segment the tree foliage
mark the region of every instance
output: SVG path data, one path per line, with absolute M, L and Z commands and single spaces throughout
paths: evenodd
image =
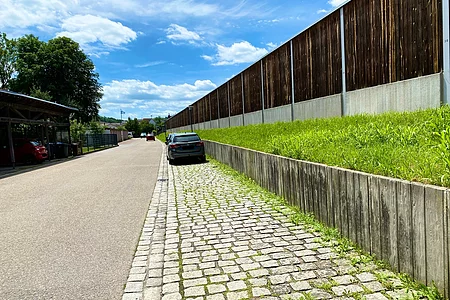
M 104 132 L 105 128 L 105 127 L 98 122 L 96 121 L 91 121 L 89 124 L 89 129 L 91 134 L 102 134 Z
M 79 122 L 75 119 L 70 121 L 70 129 L 71 137 L 72 141 L 77 143 L 82 141 L 84 139 L 83 136 L 86 132 L 86 127 L 83 123 Z
M 121 123 L 122 120 L 111 117 L 99 116 L 99 120 L 102 122 L 115 123 Z
M 41 99 L 50 101 L 51 99 L 52 101 L 52 96 L 48 93 L 50 92 L 44 92 L 39 89 L 34 89 L 30 91 L 30 96 Z
M 5 89 L 9 88 L 9 84 L 16 69 L 17 53 L 17 44 L 16 40 L 12 39 L 8 39 L 5 33 L 0 33 L 0 89 Z
M 33 35 L 25 35 L 14 42 L 17 60 L 15 63 L 15 70 L 17 75 L 14 79 L 9 78 L 11 90 L 29 95 L 37 91 L 47 94 L 47 98 L 57 103 L 78 108 L 79 112 L 77 117 L 86 123 L 98 117 L 98 112 L 100 107 L 98 103 L 102 96 L 102 88 L 99 82 L 99 76 L 95 71 L 95 66 L 88 56 L 80 49 L 79 44 L 66 37 L 61 37 L 55 38 L 46 42 L 41 41 Z M 1 59 L 5 59 L 2 54 Z
M 140 127 L 140 132 L 149 133 L 153 132 L 155 130 L 155 126 L 147 121 L 143 120 L 139 123 Z
M 134 118 L 133 120 L 129 117 L 127 121 L 124 126 L 128 131 L 133 132 L 133 135 L 137 137 L 140 132 L 140 124 L 137 118 Z

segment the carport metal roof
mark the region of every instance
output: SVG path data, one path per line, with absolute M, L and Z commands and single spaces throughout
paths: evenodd
M 79 109 L 66 106 L 56 103 L 5 90 L 0 90 L 0 122 L 32 124 L 43 124 L 61 126 L 68 126 L 68 123 L 60 124 L 50 120 L 50 118 L 64 117 L 68 118 L 71 113 L 75 113 Z
M 0 90 L 0 123 L 6 123 L 7 125 L 8 140 L 10 151 L 9 150 L 12 165 L 15 169 L 15 158 L 11 123 L 21 124 L 44 125 L 47 131 L 46 135 L 48 138 L 48 127 L 65 127 L 70 128 L 70 115 L 78 110 L 78 109 L 25 95 L 5 90 Z M 70 130 L 69 132 L 69 142 L 70 140 Z

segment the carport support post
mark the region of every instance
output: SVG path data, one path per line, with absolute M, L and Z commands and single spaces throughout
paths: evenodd
M 45 127 L 47 143 L 48 159 L 49 160 L 51 160 L 52 153 L 51 152 L 50 142 L 48 126 L 46 123 Z
M 70 118 L 68 118 L 69 125 L 67 129 L 68 129 L 68 140 L 69 146 L 68 146 L 70 150 L 69 152 L 72 152 L 72 156 L 76 156 L 75 155 L 73 152 L 72 142 L 71 138 L 70 125 Z
M 10 150 L 10 156 L 13 169 L 15 169 L 15 159 L 14 148 L 12 134 L 12 129 L 11 122 L 8 122 L 8 135 Z
M 68 123 L 69 125 L 67 129 L 68 131 L 68 140 L 70 146 L 72 143 L 71 137 L 70 126 L 70 118 L 68 118 Z

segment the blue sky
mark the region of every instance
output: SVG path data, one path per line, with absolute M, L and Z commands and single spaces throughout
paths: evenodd
M 323 17 L 346 0 L 230 0 L 226 1 L 204 0 L 0 0 L 0 31 L 6 32 L 9 37 L 19 37 L 25 34 L 33 34 L 45 41 L 58 36 L 67 36 L 78 42 L 85 53 L 89 54 L 94 63 L 104 90 L 104 96 L 100 103 L 100 115 L 120 118 L 120 110 L 126 111 L 123 118 L 138 118 L 173 115 L 222 84 L 271 51 Z

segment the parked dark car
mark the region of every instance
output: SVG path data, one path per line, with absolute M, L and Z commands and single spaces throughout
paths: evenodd
M 176 160 L 184 158 L 198 158 L 202 163 L 206 161 L 204 146 L 203 142 L 197 134 L 193 132 L 188 133 L 178 133 L 169 135 L 167 142 L 166 140 L 167 148 L 167 158 L 170 164 L 174 163 Z
M 14 142 L 14 147 L 15 161 L 18 163 L 24 163 L 28 164 L 35 163 L 40 163 L 48 158 L 48 153 L 46 148 L 36 141 L 23 138 L 16 138 L 12 141 Z M 5 165 L 11 162 L 9 146 L 5 145 L 0 148 L 0 164 Z

